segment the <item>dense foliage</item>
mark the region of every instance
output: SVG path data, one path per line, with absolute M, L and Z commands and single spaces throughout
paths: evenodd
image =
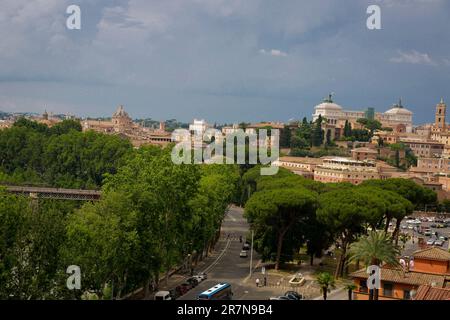
M 412 212 L 415 207 L 436 202 L 436 193 L 417 184 L 410 180 L 402 179 L 370 180 L 356 187 L 347 183 L 325 184 L 300 177 L 282 168 L 276 176 L 258 176 L 256 168 L 248 171 L 243 177 L 245 194 L 243 198 L 248 199 L 245 205 L 245 213 L 255 233 L 255 246 L 265 260 L 274 261 L 277 267 L 283 262 L 292 261 L 301 248 L 305 247 L 312 260 L 314 256 L 318 256 L 334 242 L 339 249 L 340 255 L 335 275 L 337 277 L 344 275 L 347 258 L 347 253 L 349 246 L 370 230 L 382 230 L 386 232 L 391 221 L 395 221 L 395 227 L 392 236 L 396 243 L 398 239 L 401 221 Z
M 109 136 L 92 132 L 82 133 L 70 124 L 59 127 L 58 131 L 22 119 L 11 129 L 0 132 L 0 144 L 7 146 L 2 155 L 3 178 L 28 177 L 27 172 L 34 172 L 37 181 L 65 187 L 102 186 L 102 200 L 95 202 L 78 203 L 67 201 L 34 199 L 14 196 L 0 190 L 0 298 L 24 299 L 83 298 L 92 296 L 104 299 L 118 298 L 139 288 L 144 288 L 147 295 L 151 287 L 157 287 L 161 275 L 167 274 L 175 268 L 186 264 L 186 258 L 190 256 L 194 264 L 211 250 L 217 240 L 222 220 L 231 201 L 236 198 L 241 173 L 238 165 L 176 165 L 171 161 L 170 148 L 148 147 L 133 150 L 128 142 L 117 136 Z M 66 287 L 66 268 L 71 265 L 80 265 L 82 276 L 82 291 L 69 291 Z M 11 141 L 22 143 L 17 148 Z M 26 152 L 20 152 L 22 148 L 28 148 Z
M 1 182 L 36 184 L 40 184 L 58 187 L 75 188 L 96 188 L 101 186 L 104 175 L 108 173 L 114 174 L 125 156 L 131 152 L 132 147 L 129 141 L 115 135 L 108 135 L 92 132 L 81 132 L 81 124 L 73 120 L 66 120 L 59 123 L 50 128 L 42 124 L 22 118 L 17 121 L 11 129 L 0 130 L 0 178 Z

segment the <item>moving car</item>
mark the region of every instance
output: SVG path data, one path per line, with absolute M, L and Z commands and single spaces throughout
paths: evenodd
M 241 251 L 239 256 L 242 258 L 246 258 L 248 255 L 246 250 L 243 250 Z
M 250 244 L 246 242 L 246 244 L 245 242 L 242 248 L 242 250 L 250 250 Z

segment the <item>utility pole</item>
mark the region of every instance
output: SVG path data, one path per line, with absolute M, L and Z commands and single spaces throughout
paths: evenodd
M 251 234 L 251 242 L 250 259 L 250 278 L 252 275 L 252 266 L 253 262 L 252 264 L 253 258 L 253 244 L 254 232 L 252 229 Z

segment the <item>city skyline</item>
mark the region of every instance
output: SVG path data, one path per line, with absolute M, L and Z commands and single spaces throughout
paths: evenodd
M 331 0 L 309 3 L 289 0 L 277 5 L 261 1 L 161 1 L 122 0 L 94 3 L 86 0 L 72 1 L 46 1 L 44 6 L 37 2 L 8 0 L 3 2 L 0 23 L 0 110 L 8 112 L 38 112 L 72 113 L 91 117 L 106 116 L 119 104 L 123 104 L 134 118 L 175 119 L 188 122 L 195 118 L 204 118 L 211 122 L 231 123 L 241 121 L 285 121 L 311 116 L 311 110 L 329 92 L 336 92 L 335 101 L 349 109 L 360 110 L 372 107 L 381 112 L 387 110 L 401 97 L 406 107 L 414 113 L 414 124 L 432 122 L 436 103 L 443 97 L 447 102 L 450 96 L 447 85 L 450 81 L 450 44 L 443 39 L 449 39 L 450 31 L 446 26 L 450 4 L 443 0 L 423 0 L 395 1 L 387 0 L 351 1 L 344 7 L 337 1 Z M 81 30 L 68 30 L 65 25 L 67 17 L 65 10 L 69 4 L 79 5 L 82 13 Z M 368 30 L 366 8 L 372 4 L 380 5 L 382 30 Z

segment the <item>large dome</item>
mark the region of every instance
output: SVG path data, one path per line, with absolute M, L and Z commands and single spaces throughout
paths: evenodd
M 318 110 L 324 110 L 337 111 L 341 111 L 343 108 L 339 105 L 333 102 L 332 98 L 333 94 L 334 93 L 332 93 L 328 95 L 328 97 L 323 100 L 323 102 L 318 105 L 313 109 Z
M 128 113 L 125 111 L 123 106 L 121 104 L 114 113 L 113 116 L 114 117 L 129 117 Z
M 387 114 L 391 114 L 408 115 L 412 115 L 413 113 L 407 109 L 403 107 L 401 100 L 401 98 L 399 102 L 399 103 L 394 105 L 392 108 L 385 112 Z
M 339 105 L 335 103 L 331 102 L 323 102 L 315 107 L 316 111 L 317 109 L 326 110 L 332 110 L 341 111 L 343 108 Z

